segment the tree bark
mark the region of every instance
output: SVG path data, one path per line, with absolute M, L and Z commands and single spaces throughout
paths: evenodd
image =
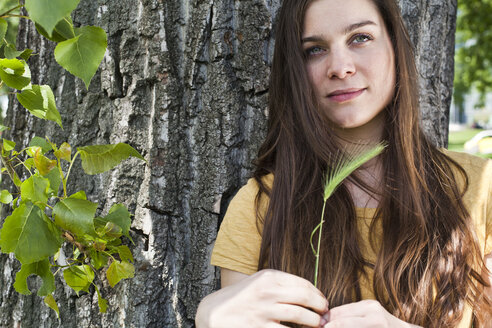
M 230 199 L 249 176 L 256 153 L 266 131 L 268 80 L 274 41 L 274 22 L 281 0 L 185 0 L 118 0 L 82 0 L 73 17 L 75 24 L 99 25 L 107 31 L 109 46 L 101 67 L 87 91 L 82 82 L 60 68 L 53 59 L 54 45 L 36 34 L 32 24 L 22 20 L 18 36 L 19 48 L 28 47 L 40 54 L 30 60 L 33 82 L 50 85 L 54 91 L 64 126 L 63 131 L 53 124 L 34 118 L 11 97 L 5 125 L 12 127 L 4 136 L 17 142 L 19 147 L 27 145 L 33 136 L 46 136 L 59 144 L 66 140 L 74 147 L 95 144 L 127 142 L 143 154 L 149 164 L 130 159 L 109 173 L 93 176 L 74 173 L 69 184 L 69 193 L 84 189 L 91 200 L 99 202 L 99 211 L 105 213 L 116 202 L 124 202 L 134 214 L 131 232 L 136 271 L 135 278 L 120 282 L 114 289 L 97 281 L 109 303 L 108 313 L 99 315 L 96 292 L 75 294 L 58 279 L 55 297 L 60 307 L 60 321 L 38 296 L 19 296 L 12 287 L 19 264 L 12 256 L 0 255 L 0 327 L 192 327 L 199 300 L 218 287 L 218 271 L 209 264 L 209 258 L 220 223 Z M 402 0 L 401 6 L 415 45 L 420 72 L 421 96 L 424 129 L 436 144 L 445 145 L 452 84 L 456 1 L 426 0 Z M 40 283 L 33 277 L 29 285 L 35 290 Z

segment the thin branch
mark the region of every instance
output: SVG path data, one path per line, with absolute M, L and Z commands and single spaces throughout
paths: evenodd
M 25 5 L 20 4 L 19 5 L 13 8 L 12 8 L 5 12 L 1 14 L 0 13 L 0 17 L 3 17 L 18 9 L 23 7 Z
M 72 170 L 73 163 L 74 163 L 76 158 L 80 153 L 78 150 L 72 159 L 69 167 L 69 168 L 65 177 L 65 183 L 67 182 L 70 174 L 71 168 Z
M 0 16 L 0 18 L 8 18 L 13 17 L 22 18 L 26 19 L 31 20 L 31 18 L 27 16 L 15 14 L 11 14 L 13 15 L 8 15 Z

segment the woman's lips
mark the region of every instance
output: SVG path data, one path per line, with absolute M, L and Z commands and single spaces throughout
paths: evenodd
M 353 99 L 357 97 L 365 91 L 365 87 L 361 89 L 355 89 L 337 90 L 329 94 L 328 97 L 330 100 L 341 103 L 341 102 L 345 102 Z

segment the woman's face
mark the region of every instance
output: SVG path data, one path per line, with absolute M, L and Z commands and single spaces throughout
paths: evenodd
M 306 57 L 307 70 L 313 85 L 319 104 L 339 132 L 348 137 L 379 139 L 383 130 L 384 120 L 382 112 L 393 96 L 395 83 L 395 63 L 393 47 L 382 18 L 373 2 L 369 0 L 315 0 L 308 7 L 304 20 L 302 44 Z

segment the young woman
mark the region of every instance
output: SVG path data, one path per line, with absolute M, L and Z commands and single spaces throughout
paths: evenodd
M 197 327 L 283 327 L 294 324 L 312 327 L 455 327 L 486 326 L 491 312 L 491 294 L 486 263 L 492 250 L 492 161 L 438 149 L 427 140 L 419 125 L 417 75 L 411 46 L 395 0 L 284 0 L 279 16 L 270 90 L 269 133 L 259 152 L 254 177 L 238 193 L 232 201 L 222 224 L 212 256 L 212 263 L 221 267 L 222 289 L 206 297 L 200 304 L 196 319 Z M 328 201 L 323 231 L 318 290 L 312 284 L 315 261 L 309 242 L 311 232 L 320 221 L 324 176 L 332 170 L 335 160 L 342 152 L 349 156 L 354 144 L 372 145 L 382 140 L 388 145 L 381 155 L 367 163 L 342 184 Z

